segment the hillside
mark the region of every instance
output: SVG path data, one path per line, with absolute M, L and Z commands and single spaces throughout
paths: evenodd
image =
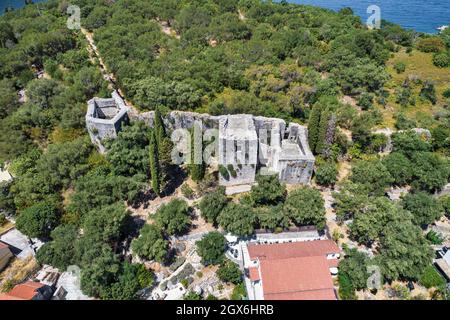
M 437 36 L 424 35 L 383 21 L 381 30 L 370 30 L 347 8 L 336 12 L 309 6 L 251 0 L 115 0 L 71 0 L 81 8 L 81 31 L 66 28 L 68 0 L 52 0 L 38 6 L 32 5 L 0 16 L 0 162 L 14 177 L 0 185 L 0 222 L 6 216 L 14 218 L 18 230 L 28 237 L 46 242 L 36 255 L 37 261 L 63 270 L 74 264 L 81 267 L 81 288 L 86 295 L 106 299 L 135 299 L 142 288 L 157 288 L 165 293 L 169 276 L 186 290 L 186 297 L 198 298 L 192 285 L 212 276 L 219 296 L 239 299 L 245 295 L 241 271 L 225 258 L 225 239 L 217 230 L 247 238 L 261 228 L 274 234 L 292 227 L 314 226 L 345 249 L 337 281 L 340 298 L 353 299 L 357 290 L 369 295 L 366 266 L 379 265 L 388 291 L 393 281 L 410 281 L 433 290 L 427 298 L 449 296 L 444 287 L 426 280 L 434 275 L 432 245 L 445 244 L 445 235 L 434 233 L 438 224 L 449 226 L 450 197 L 439 195 L 450 179 L 450 29 Z M 203 112 L 214 115 L 249 114 L 280 118 L 305 125 L 303 136 L 314 154 L 309 173 L 314 179 L 306 186 L 282 184 L 277 176 L 258 175 L 250 192 L 227 198 L 218 178 L 235 174 L 234 167 L 194 164 L 177 166 L 171 162 L 172 140 L 163 119 L 172 110 Z M 87 102 L 94 97 L 109 98 L 112 89 L 118 89 L 137 112 L 154 111 L 154 128 L 136 120 L 123 127 L 117 138 L 104 141 L 108 152 L 101 155 L 88 138 L 85 119 Z M 205 233 L 212 239 L 200 250 L 194 241 Z

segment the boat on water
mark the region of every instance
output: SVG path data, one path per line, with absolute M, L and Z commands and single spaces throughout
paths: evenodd
M 441 33 L 442 32 L 448 28 L 450 27 L 447 25 L 442 25 L 444 26 L 437 27 L 437 31 L 438 29 Z

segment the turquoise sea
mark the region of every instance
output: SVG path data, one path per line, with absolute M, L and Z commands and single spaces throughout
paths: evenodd
M 16 8 L 16 9 L 24 6 L 25 4 L 25 0 L 0 0 L 0 14 L 3 14 L 5 9 L 5 8 L 10 7 Z M 33 3 L 43 2 L 46 0 L 33 0 Z
M 338 10 L 344 7 L 351 7 L 355 13 L 362 17 L 362 20 L 365 21 L 369 15 L 366 11 L 369 5 L 378 5 L 381 10 L 381 18 L 396 23 L 406 28 L 410 28 L 418 31 L 432 33 L 437 32 L 436 27 L 443 25 L 450 25 L 450 0 L 287 0 L 290 2 L 304 4 L 315 5 L 335 10 Z M 16 8 L 24 6 L 26 0 L 0 0 L 0 14 L 3 13 L 5 8 L 9 6 Z M 34 3 L 46 1 L 44 0 L 34 0 Z
M 370 5 L 376 5 L 380 7 L 381 11 L 381 18 L 398 24 L 405 28 L 413 29 L 417 31 L 432 33 L 437 33 L 436 28 L 443 25 L 450 25 L 450 0 L 287 0 L 290 2 L 301 4 L 306 4 L 319 6 L 335 10 L 338 10 L 344 7 L 351 7 L 357 15 L 359 15 L 364 23 L 370 15 L 366 13 L 367 9 Z

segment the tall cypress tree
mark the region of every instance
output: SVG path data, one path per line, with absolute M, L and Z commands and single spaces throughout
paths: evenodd
M 158 106 L 155 111 L 154 127 L 155 131 L 156 138 L 158 146 L 162 145 L 162 141 L 166 136 L 165 128 L 160 110 L 160 109 Z
M 320 121 L 319 123 L 317 140 L 316 144 L 315 149 L 316 154 L 322 154 L 323 151 L 326 144 L 326 139 L 327 135 L 328 125 L 331 115 L 330 110 L 326 110 L 321 113 L 320 117 Z
M 160 183 L 161 179 L 160 174 L 160 170 L 158 152 L 158 148 L 155 130 L 153 129 L 150 133 L 150 140 L 149 138 L 150 144 L 149 148 L 150 150 L 150 168 L 152 184 L 152 187 L 156 195 L 160 196 Z
M 161 107 L 157 107 L 155 111 L 154 126 L 154 132 L 157 146 L 159 166 L 160 170 L 160 182 L 165 181 L 168 174 L 170 170 L 172 162 L 171 153 L 173 148 L 173 144 L 167 134 L 161 113 L 160 108 Z
M 308 140 L 310 148 L 313 152 L 316 148 L 319 132 L 320 119 L 321 111 L 321 107 L 320 105 L 316 103 L 313 107 L 313 108 L 310 115 L 308 123 Z
M 195 155 L 195 152 L 203 153 L 203 146 L 202 135 L 195 137 L 195 130 L 200 133 L 202 129 L 195 123 L 193 129 L 190 133 L 191 143 L 191 163 L 189 166 L 189 172 L 193 180 L 197 182 L 202 180 L 204 176 L 205 172 L 205 166 L 202 159 L 196 159 Z M 196 163 L 196 160 L 202 161 L 200 163 Z M 196 148 L 199 149 L 200 150 L 196 150 Z

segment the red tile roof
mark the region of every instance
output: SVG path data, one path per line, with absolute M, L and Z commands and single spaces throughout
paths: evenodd
M 250 267 L 249 270 L 249 277 L 251 281 L 256 281 L 260 280 L 260 277 L 258 267 Z
M 315 240 L 309 241 L 277 244 L 255 245 L 248 245 L 248 250 L 251 260 L 259 259 L 260 276 L 263 288 L 264 299 L 269 300 L 337 300 L 332 279 L 329 268 L 338 266 L 339 261 L 336 259 L 327 259 L 327 255 L 341 252 L 338 246 L 331 240 Z M 254 272 L 249 268 L 251 280 Z
M 340 260 L 336 259 L 327 259 L 327 260 L 329 267 L 330 268 L 335 267 L 336 269 L 339 265 Z
M 266 300 L 336 300 L 336 295 L 334 289 L 324 289 L 322 290 L 306 291 L 300 292 L 284 293 L 264 295 Z
M 331 240 L 316 240 L 312 241 L 306 241 L 289 243 L 269 244 L 260 245 L 250 244 L 248 248 L 251 261 L 257 258 L 261 260 L 266 259 L 283 259 L 297 257 L 320 256 L 325 256 L 332 253 L 339 253 L 340 251 L 339 247 Z
M 31 300 L 35 297 L 37 293 L 36 291 L 45 285 L 37 282 L 29 281 L 15 286 L 10 292 L 3 294 L 0 295 L 0 300 Z
M 264 298 L 268 300 L 289 299 L 314 300 L 335 300 L 336 298 L 327 260 L 324 256 L 313 256 L 311 257 L 300 257 L 276 260 L 261 260 L 260 263 L 262 282 L 263 286 Z

